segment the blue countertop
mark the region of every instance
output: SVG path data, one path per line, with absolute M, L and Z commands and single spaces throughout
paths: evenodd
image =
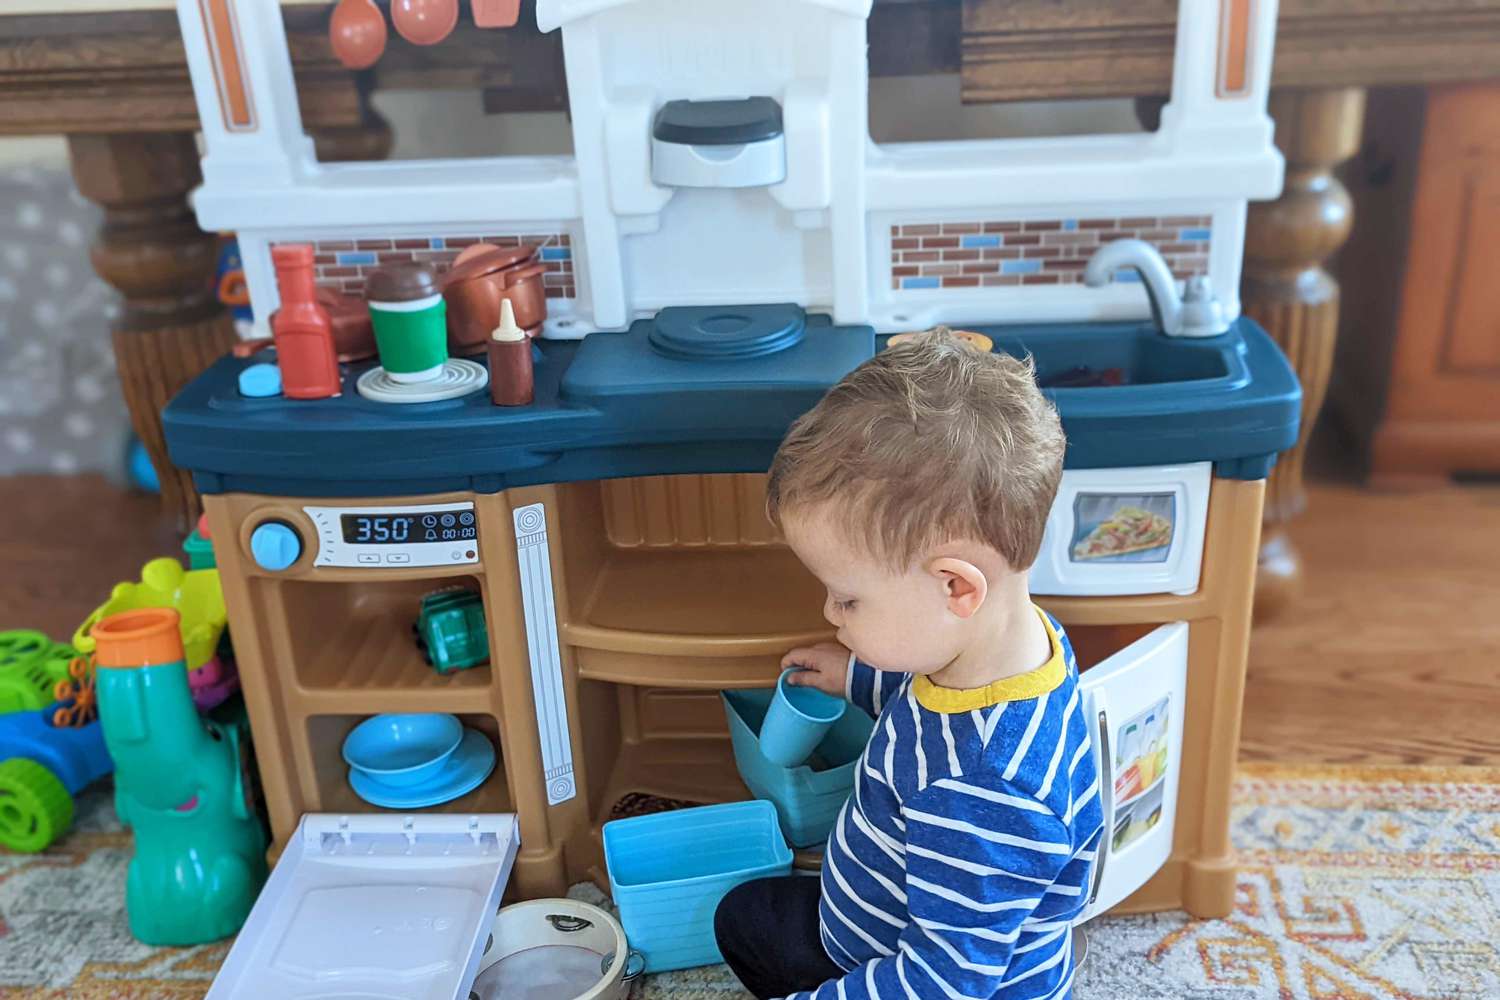
M 202 493 L 243 492 L 288 496 L 371 497 L 467 490 L 490 492 L 517 486 L 637 475 L 765 471 L 787 427 L 835 382 L 884 344 L 869 327 L 844 326 L 784 306 L 663 311 L 700 324 L 724 356 L 690 357 L 653 346 L 654 320 L 642 320 L 623 333 L 598 333 L 578 342 L 540 342 L 534 404 L 518 408 L 493 407 L 486 391 L 455 400 L 403 405 L 369 402 L 353 386 L 369 363 L 344 367 L 344 393 L 336 399 L 311 401 L 242 397 L 236 386 L 241 369 L 272 357 L 223 358 L 185 388 L 163 412 L 169 454 L 176 465 L 191 471 Z M 1045 389 L 1060 410 L 1069 444 L 1065 465 L 1074 469 L 1214 461 L 1219 475 L 1248 479 L 1264 478 L 1276 455 L 1296 440 L 1301 392 L 1286 358 L 1255 323 L 1242 318 L 1225 336 L 1193 341 L 1166 339 L 1144 323 L 968 327 L 992 336 L 998 350 L 1035 356 L 1042 385 L 1077 377 L 1080 365 L 1095 373 L 1113 370 L 1127 384 Z M 719 335 L 738 316 L 753 316 L 771 309 L 768 340 L 777 349 L 757 354 L 756 339 Z M 788 334 L 788 315 L 806 329 Z

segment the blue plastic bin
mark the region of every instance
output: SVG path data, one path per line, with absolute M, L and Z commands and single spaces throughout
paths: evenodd
M 750 879 L 789 874 L 793 857 L 778 827 L 776 811 L 768 801 L 748 801 L 686 809 L 608 822 L 603 826 L 603 846 L 612 894 L 631 948 L 642 953 L 648 973 L 721 963 L 713 928 L 714 913 L 727 891 Z
M 782 831 L 793 848 L 823 845 L 845 800 L 851 794 L 858 761 L 874 728 L 874 720 L 859 709 L 847 710 L 814 751 L 812 762 L 821 765 L 819 770 L 807 765 L 790 768 L 782 767 L 768 760 L 761 751 L 758 734 L 774 693 L 769 690 L 735 690 L 722 693 L 734 754 L 742 778 L 756 798 L 770 801 L 775 806 Z

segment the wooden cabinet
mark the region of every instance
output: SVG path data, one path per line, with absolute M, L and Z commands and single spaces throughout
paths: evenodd
M 1379 485 L 1418 485 L 1459 472 L 1500 472 L 1500 83 L 1432 89 L 1427 99 L 1425 118 L 1414 115 L 1385 123 L 1389 129 L 1420 129 L 1420 153 L 1406 221 L 1411 239 L 1400 276 L 1394 340 L 1387 351 L 1352 329 L 1340 359 L 1367 370 L 1390 358 L 1384 393 L 1379 391 L 1380 377 L 1367 378 L 1361 391 L 1347 393 L 1342 409 L 1368 440 L 1371 481 Z M 1346 272 L 1347 289 L 1364 277 Z

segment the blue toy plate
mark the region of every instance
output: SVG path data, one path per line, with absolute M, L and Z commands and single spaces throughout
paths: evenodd
M 434 778 L 420 784 L 407 787 L 391 787 L 360 771 L 350 769 L 349 782 L 358 796 L 370 804 L 383 808 L 404 810 L 426 808 L 448 802 L 472 791 L 487 779 L 495 767 L 496 751 L 484 733 L 466 728 L 461 744 Z

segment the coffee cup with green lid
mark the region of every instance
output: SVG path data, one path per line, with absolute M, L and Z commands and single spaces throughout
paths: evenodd
M 370 311 L 381 365 L 394 381 L 406 383 L 425 382 L 439 377 L 447 358 L 446 306 L 437 277 L 431 268 L 414 262 L 387 265 L 373 273 L 366 280 L 366 301 Z

